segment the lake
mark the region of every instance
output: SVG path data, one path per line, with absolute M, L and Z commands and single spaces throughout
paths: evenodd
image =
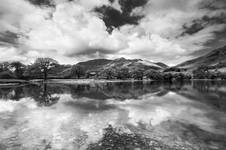
M 30 84 L 14 86 L 0 86 L 0 150 L 105 150 L 162 150 L 160 149 L 169 150 L 226 150 L 226 82 L 220 81 L 191 81 L 189 82 L 163 83 L 161 82 L 127 82 L 105 83 L 81 84 L 65 84 L 61 83 L 37 84 Z

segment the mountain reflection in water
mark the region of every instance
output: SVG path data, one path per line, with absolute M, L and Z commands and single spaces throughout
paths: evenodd
M 159 147 L 165 149 L 182 149 L 177 146 L 182 146 L 186 149 L 226 149 L 226 82 L 198 81 L 177 83 L 144 82 L 102 83 L 96 84 L 70 85 L 64 84 L 44 84 L 38 85 L 8 86 L 0 87 L 0 150 L 8 149 L 12 150 L 23 149 L 38 149 L 42 150 L 47 149 L 61 150 L 92 149 L 130 149 L 134 148 L 147 149 L 151 149 L 150 145 L 144 144 L 152 139 L 157 142 Z M 125 138 L 129 140 L 122 140 Z

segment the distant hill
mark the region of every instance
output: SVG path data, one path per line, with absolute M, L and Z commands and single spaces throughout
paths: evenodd
M 127 68 L 130 70 L 140 69 L 143 70 L 152 69 L 159 70 L 167 68 L 168 66 L 162 63 L 157 63 L 145 60 L 139 59 L 131 59 L 119 58 L 117 59 L 112 60 L 106 59 L 96 59 L 78 63 L 77 65 L 83 66 L 83 68 L 87 71 L 100 71 L 104 69 L 114 69 Z
M 180 64 L 175 67 L 181 68 L 185 68 L 189 70 L 192 70 L 198 68 L 198 67 L 203 65 L 208 66 L 217 66 L 226 67 L 226 66 L 222 65 L 218 65 L 221 64 L 226 64 L 226 46 L 216 49 L 209 53 L 203 56 L 187 61 Z
M 75 65 L 78 65 L 83 66 L 85 70 L 97 70 L 102 69 L 103 66 L 106 65 L 112 61 L 113 60 L 103 59 L 95 59 L 93 60 L 86 61 L 84 62 L 80 62 Z
M 159 70 L 163 70 L 168 67 L 168 66 L 162 63 L 158 62 L 157 63 L 146 60 L 138 59 L 131 59 L 119 58 L 114 60 L 106 59 L 96 59 L 77 63 L 75 65 L 82 66 L 85 72 L 91 73 L 92 72 L 98 73 L 106 70 L 107 69 L 118 70 L 123 68 L 127 68 L 129 71 L 140 70 L 145 71 L 149 69 Z M 73 65 L 64 65 L 58 64 L 48 72 L 48 77 L 51 78 L 70 78 L 71 74 L 71 70 L 73 66 Z M 10 69 L 10 63 L 8 62 L 3 62 L 5 63 L 0 63 L 0 79 L 2 79 L 7 78 L 5 79 L 17 78 L 15 74 L 16 74 L 14 69 L 13 71 L 11 67 Z M 44 77 L 42 73 L 34 73 L 34 70 L 30 70 L 29 73 L 29 77 L 32 78 L 40 78 Z M 23 65 L 27 68 L 26 69 L 32 66 L 27 65 L 29 66 Z

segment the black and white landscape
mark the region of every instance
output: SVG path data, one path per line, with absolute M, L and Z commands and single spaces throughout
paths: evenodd
M 0 0 L 0 139 L 0 150 L 222 150 L 226 149 L 226 0 L 221 0 Z

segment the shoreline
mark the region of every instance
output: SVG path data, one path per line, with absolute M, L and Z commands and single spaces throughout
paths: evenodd
M 98 79 L 49 79 L 45 81 L 42 79 L 23 80 L 17 79 L 0 79 L 0 86 L 10 86 L 24 84 L 37 84 L 41 83 L 58 84 L 88 84 L 105 83 L 109 83 L 126 82 L 149 82 L 154 80 L 134 80 L 130 79 L 126 80 L 121 80 L 115 79 L 117 80 Z
M 16 79 L 0 79 L 0 85 L 7 84 L 21 84 L 28 83 L 30 82 L 26 80 Z
M 21 79 L 0 79 L 0 86 L 14 85 L 23 84 L 36 84 L 41 82 L 44 83 L 48 83 L 71 84 L 82 84 L 99 83 L 109 83 L 126 82 L 149 82 L 153 81 L 164 82 L 164 81 L 153 80 L 147 79 L 140 80 L 128 79 L 124 80 L 116 79 L 48 79 L 45 81 L 42 79 L 23 80 Z M 219 81 L 223 82 L 226 80 L 212 79 L 190 79 L 185 81 Z
M 124 80 L 117 80 L 119 79 L 114 80 L 100 79 L 49 79 L 51 80 L 47 80 L 47 81 L 43 83 L 52 83 L 67 84 L 88 84 L 103 83 L 111 83 L 126 82 L 149 82 L 154 80 L 130 80 L 132 79 Z

